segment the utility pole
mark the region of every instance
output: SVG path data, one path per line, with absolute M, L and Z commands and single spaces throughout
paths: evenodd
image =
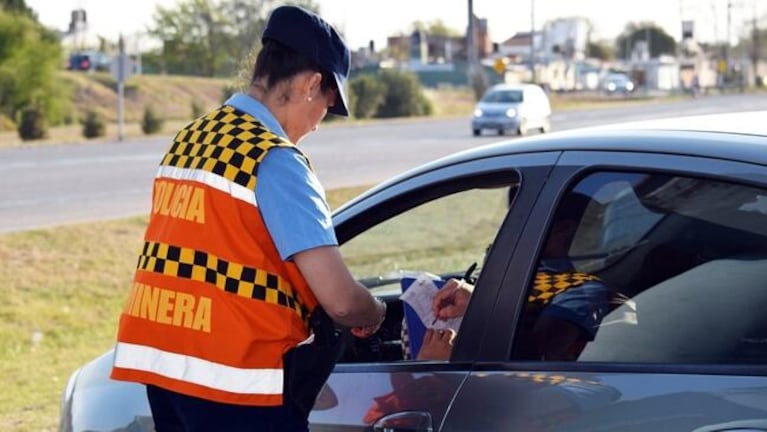
M 122 34 L 119 35 L 118 46 L 119 52 L 117 60 L 118 76 L 117 82 L 118 90 L 118 140 L 121 141 L 124 139 L 124 82 L 125 78 L 124 73 L 125 67 L 124 63 L 126 58 L 125 51 L 125 43 Z
M 530 41 L 530 63 L 531 77 L 532 83 L 536 83 L 536 73 L 535 38 L 535 0 L 531 0 L 531 18 Z
M 731 34 L 731 24 L 732 6 L 733 8 L 732 0 L 727 0 L 727 26 L 726 35 L 725 52 L 725 56 L 724 54 L 726 64 L 729 71 L 729 63 L 730 65 L 729 58 L 730 54 Z
M 467 42 L 467 56 L 468 66 L 470 73 L 474 69 L 476 61 L 475 36 L 475 31 L 473 7 L 473 0 L 468 0 L 468 19 Z
M 469 23 L 467 33 L 467 72 L 469 84 L 473 90 L 477 101 L 484 93 L 487 87 L 487 79 L 484 74 L 483 70 L 479 65 L 476 36 L 476 28 L 473 10 L 473 0 L 468 0 L 468 17 Z
M 751 54 L 752 70 L 753 76 L 755 80 L 758 76 L 758 66 L 760 55 L 760 36 L 758 26 L 758 14 L 756 4 L 754 4 L 754 15 L 752 21 L 752 56 Z

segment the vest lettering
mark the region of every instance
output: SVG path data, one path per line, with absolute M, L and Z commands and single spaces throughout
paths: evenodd
M 204 189 L 200 188 L 194 188 L 188 210 L 185 217 L 187 220 L 194 221 L 201 224 L 205 223 L 205 204 Z
M 148 319 L 152 321 L 156 321 L 156 314 L 159 297 L 159 290 L 149 286 L 144 285 L 142 290 L 139 317 L 144 319 Z
M 178 327 L 182 327 L 210 333 L 211 329 L 212 309 L 212 299 L 204 296 L 196 297 L 192 294 L 135 283 L 132 291 L 129 295 L 130 300 L 124 311 L 127 315 Z
M 167 183 L 166 189 L 163 195 L 162 202 L 160 209 L 160 214 L 166 216 L 170 213 L 170 206 L 172 195 L 175 185 L 174 183 Z
M 157 181 L 155 188 L 155 196 L 154 194 L 152 213 L 156 215 L 159 211 L 165 192 L 167 186 L 167 182 L 163 181 Z
M 160 290 L 159 303 L 157 313 L 157 322 L 163 324 L 171 324 L 171 317 L 169 313 L 173 307 L 173 301 L 175 292 L 168 290 Z
M 205 223 L 205 189 L 186 184 L 178 185 L 174 183 L 166 181 L 157 181 L 155 185 L 152 213 L 175 218 L 181 218 L 202 224 Z
M 170 216 L 175 218 L 186 213 L 185 211 L 189 201 L 188 202 L 190 188 L 188 185 L 184 184 L 178 187 L 175 192 L 173 198 L 172 203 L 172 207 L 170 212 Z
M 129 293 L 124 309 L 124 313 L 129 314 L 131 314 L 131 310 L 133 309 L 133 305 L 135 301 L 137 288 L 136 289 L 137 284 L 134 282 Z
M 193 296 L 189 294 L 178 292 L 176 295 L 176 299 L 174 312 L 172 325 L 177 326 L 182 326 L 186 328 L 191 328 L 193 316 L 193 309 L 195 305 L 195 300 Z
M 138 317 L 139 315 L 139 310 L 141 301 L 141 297 L 143 292 L 143 285 L 139 283 L 135 283 L 133 288 L 132 303 L 130 313 L 131 316 Z
M 211 328 L 211 310 L 212 302 L 210 298 L 206 297 L 200 297 L 197 307 L 195 311 L 194 321 L 192 327 L 195 330 L 200 330 L 210 334 Z

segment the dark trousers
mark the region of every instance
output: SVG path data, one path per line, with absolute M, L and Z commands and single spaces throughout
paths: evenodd
M 283 406 L 271 407 L 248 406 L 219 403 L 177 393 L 155 386 L 147 385 L 147 394 L 157 432 L 217 432 L 221 431 L 234 432 L 246 431 L 251 432 L 308 432 L 308 421 L 292 404 L 286 402 Z

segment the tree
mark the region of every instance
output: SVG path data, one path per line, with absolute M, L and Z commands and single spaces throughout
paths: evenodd
M 610 44 L 603 42 L 588 42 L 586 49 L 586 56 L 590 58 L 596 58 L 604 61 L 614 58 L 614 48 Z
M 183 0 L 177 4 L 175 8 L 157 7 L 154 17 L 154 26 L 149 29 L 149 34 L 162 40 L 162 56 L 167 72 L 208 76 L 214 76 L 221 71 L 222 66 L 227 60 L 228 44 L 224 37 L 225 18 L 212 0 Z
M 420 30 L 425 32 L 430 35 L 437 36 L 448 37 L 452 37 L 461 36 L 461 32 L 457 30 L 449 28 L 442 20 L 438 19 L 429 22 L 415 21 L 412 25 L 413 30 Z
M 255 59 L 254 52 L 260 51 L 260 38 L 270 11 L 281 2 L 273 0 L 182 0 L 172 7 L 157 6 L 152 23 L 147 32 L 162 43 L 162 48 L 159 54 L 160 68 L 163 72 L 209 76 L 230 76 L 242 69 L 244 62 Z M 319 10 L 317 3 L 312 0 L 292 1 L 292 3 L 315 11 Z
M 31 106 L 41 109 L 49 123 L 55 124 L 60 121 L 66 102 L 62 87 L 54 75 L 60 67 L 62 55 L 60 45 L 51 40 L 51 32 L 44 28 L 25 12 L 8 12 L 4 5 L 0 12 L 0 112 L 9 118 L 18 121 L 21 110 Z
M 627 58 L 639 41 L 649 41 L 650 49 L 650 57 L 655 58 L 663 54 L 676 55 L 676 41 L 661 28 L 653 22 L 644 22 L 642 23 L 629 23 L 624 30 L 616 39 L 616 51 L 619 58 Z
M 26 5 L 25 0 L 0 0 L 0 9 L 4 10 L 11 13 L 15 13 L 32 19 L 37 21 L 37 17 L 34 11 Z

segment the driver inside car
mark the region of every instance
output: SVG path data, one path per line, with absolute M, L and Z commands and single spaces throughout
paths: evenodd
M 562 201 L 553 222 L 539 262 L 533 286 L 528 295 L 520 327 L 520 343 L 516 344 L 514 358 L 528 360 L 575 360 L 587 342 L 593 340 L 602 319 L 610 309 L 611 291 L 598 276 L 577 271 L 568 253 L 583 214 L 592 201 L 587 195 L 571 192 Z M 475 286 L 460 280 L 450 278 L 434 297 L 432 308 L 437 319 L 444 320 L 464 316 Z M 455 334 L 448 331 L 428 329 L 424 337 L 418 360 L 449 360 Z

